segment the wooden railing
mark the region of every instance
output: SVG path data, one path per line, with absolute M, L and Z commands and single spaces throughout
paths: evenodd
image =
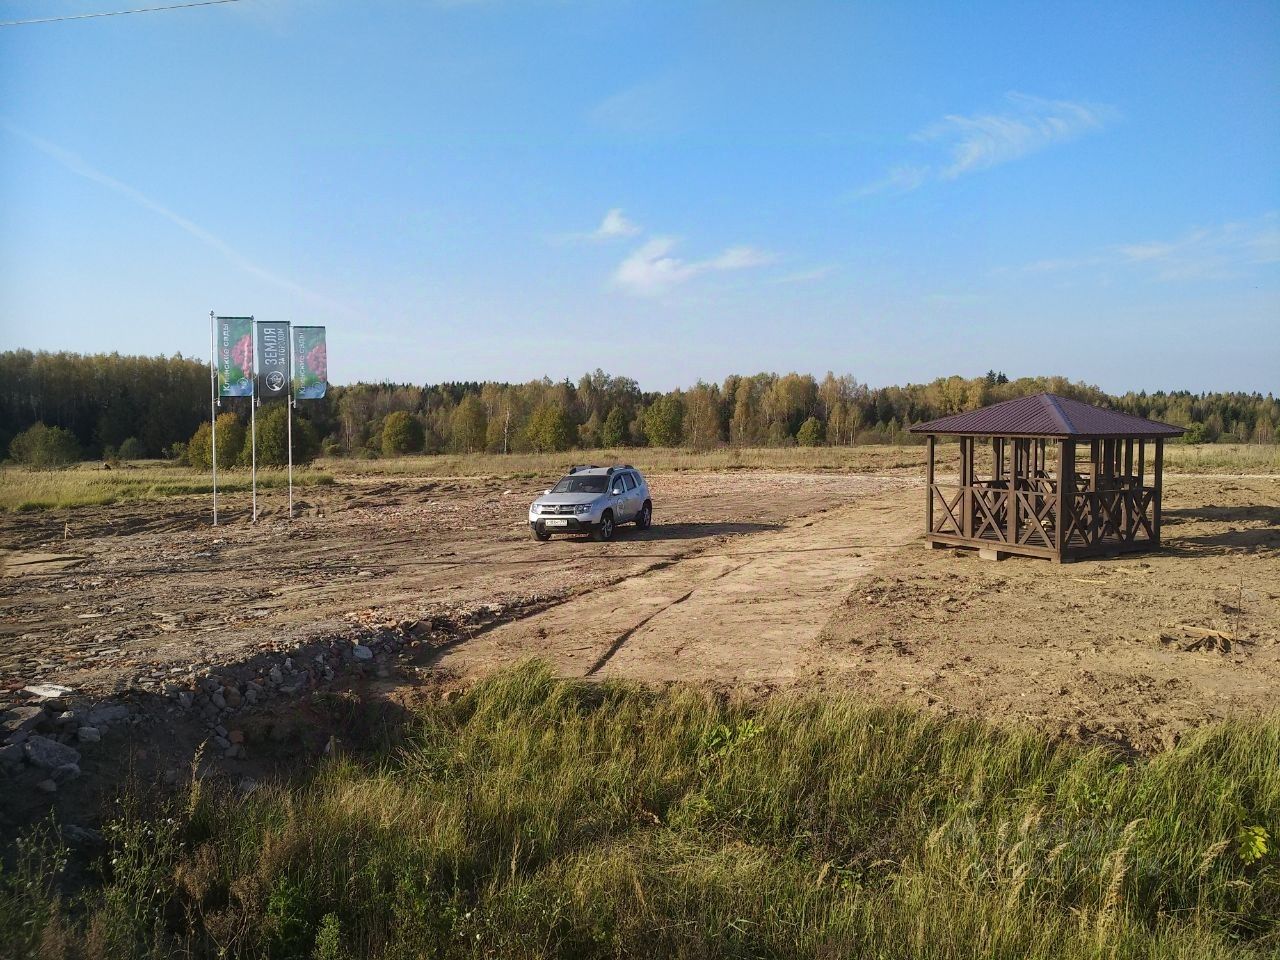
M 1058 495 L 1053 483 L 1038 482 L 1025 489 L 1010 490 L 1006 484 L 985 482 L 967 486 L 934 483 L 930 488 L 932 515 L 931 534 L 974 541 L 1056 551 L 1060 549 L 1060 537 L 1065 536 L 1068 550 L 1140 544 L 1155 540 L 1154 491 L 1150 488 L 1126 488 L 1075 492 L 1064 498 L 1062 518 L 1058 516 Z
M 1136 488 L 1078 492 L 1066 502 L 1064 524 L 1068 547 L 1093 547 L 1109 543 L 1134 544 L 1155 540 L 1154 490 L 1150 488 Z

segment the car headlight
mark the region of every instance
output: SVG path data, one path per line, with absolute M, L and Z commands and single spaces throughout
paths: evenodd
M 580 504 L 575 507 L 575 513 L 580 514 L 589 514 L 592 509 L 592 504 Z

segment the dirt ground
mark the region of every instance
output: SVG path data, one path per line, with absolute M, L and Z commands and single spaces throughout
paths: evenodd
M 410 651 L 401 686 L 421 676 L 462 682 L 525 656 L 547 657 L 564 676 L 698 682 L 749 693 L 812 686 L 1106 739 L 1145 751 L 1169 745 L 1189 726 L 1280 704 L 1280 477 L 1167 476 L 1164 552 L 1062 566 L 1020 558 L 992 564 L 964 551 L 925 551 L 919 539 L 924 489 L 915 469 L 876 474 L 741 472 L 652 475 L 656 525 L 646 533 L 625 527 L 615 542 L 602 545 L 574 537 L 536 544 L 523 521 L 528 502 L 549 480 L 368 478 L 308 489 L 302 518 L 287 523 L 274 492 L 264 522 L 248 525 L 245 496 L 226 503 L 227 524 L 215 529 L 198 522 L 204 503 L 193 499 L 0 516 L 0 695 L 35 682 L 60 683 L 94 695 L 153 689 L 205 666 L 229 665 L 352 625 L 485 611 L 483 626 Z

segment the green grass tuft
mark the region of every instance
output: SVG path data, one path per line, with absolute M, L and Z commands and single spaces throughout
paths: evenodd
M 1280 948 L 1280 869 L 1273 842 L 1280 823 L 1280 720 L 1233 721 L 1206 728 L 1169 753 L 1138 761 L 1021 731 L 862 703 L 856 697 L 778 696 L 756 705 L 731 704 L 701 691 L 560 682 L 532 663 L 494 676 L 457 701 L 422 707 L 398 744 L 366 757 L 335 757 L 300 782 L 265 787 L 247 796 L 203 782 L 148 816 L 127 806 L 112 825 L 103 882 L 62 900 L 56 880 L 64 855 L 27 837 L 18 869 L 0 881 L 0 951 L 17 956 L 53 941 L 75 949 L 106 944 L 110 956 L 413 957 L 910 957 L 914 958 L 1273 957 Z

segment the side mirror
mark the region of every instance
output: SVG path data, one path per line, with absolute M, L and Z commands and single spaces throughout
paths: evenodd
M 551 491 L 550 489 L 547 489 L 543 491 L 544 496 L 545 495 L 550 495 Z
M 614 487 L 611 492 L 613 496 L 618 496 L 623 493 L 623 489 L 620 487 Z

